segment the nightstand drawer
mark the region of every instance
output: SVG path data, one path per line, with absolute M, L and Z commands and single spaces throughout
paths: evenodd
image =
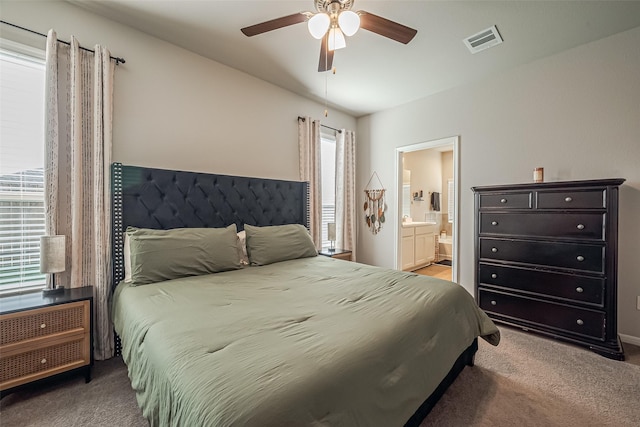
M 54 306 L 22 312 L 4 315 L 0 316 L 0 345 L 4 345 L 39 337 L 46 336 L 78 328 L 88 327 L 89 323 L 89 301 L 80 301 L 62 305 Z
M 51 375 L 60 372 L 90 364 L 90 350 L 88 344 L 88 333 L 87 336 L 81 335 L 69 341 L 57 342 L 45 347 L 41 347 L 6 357 L 0 358 L 0 388 L 5 389 Z
M 320 255 L 342 260 L 351 261 L 352 259 L 352 251 L 348 250 L 341 249 L 335 248 L 332 249 L 328 248 L 323 248 L 317 253 Z
M 344 260 L 349 261 L 351 261 L 351 252 L 347 252 L 338 254 L 332 256 L 332 258 Z

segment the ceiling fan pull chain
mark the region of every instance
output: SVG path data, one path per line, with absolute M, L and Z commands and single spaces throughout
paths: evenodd
M 324 116 L 327 117 L 328 117 L 328 77 L 326 73 L 325 74 L 325 105 Z

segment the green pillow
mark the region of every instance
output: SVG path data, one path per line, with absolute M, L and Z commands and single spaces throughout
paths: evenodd
M 207 274 L 241 268 L 237 245 L 236 225 L 233 224 L 225 228 L 184 228 L 165 230 L 144 229 L 128 227 L 126 231 L 130 241 L 131 280 L 133 285 L 146 284 L 190 276 Z
M 264 265 L 287 260 L 308 257 L 317 256 L 317 251 L 309 233 L 305 227 L 299 224 L 291 224 L 287 225 L 258 227 L 245 224 L 247 253 L 251 265 Z

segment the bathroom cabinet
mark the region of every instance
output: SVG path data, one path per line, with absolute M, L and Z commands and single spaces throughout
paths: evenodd
M 402 253 L 402 270 L 409 271 L 428 265 L 435 260 L 435 224 L 417 223 L 410 223 L 402 226 L 402 243 L 401 247 Z
M 474 187 L 475 211 L 475 285 L 478 304 L 495 321 L 586 347 L 599 354 L 613 359 L 624 360 L 624 354 L 617 332 L 617 253 L 618 231 L 618 191 L 624 179 L 554 182 L 530 184 Z

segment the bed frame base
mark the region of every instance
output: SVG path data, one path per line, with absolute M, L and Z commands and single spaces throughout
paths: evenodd
M 449 387 L 463 370 L 465 366 L 474 366 L 475 353 L 478 351 L 478 342 L 476 337 L 472 343 L 458 358 L 449 372 L 434 391 L 423 403 L 409 420 L 405 423 L 405 427 L 418 427 L 430 412 Z

